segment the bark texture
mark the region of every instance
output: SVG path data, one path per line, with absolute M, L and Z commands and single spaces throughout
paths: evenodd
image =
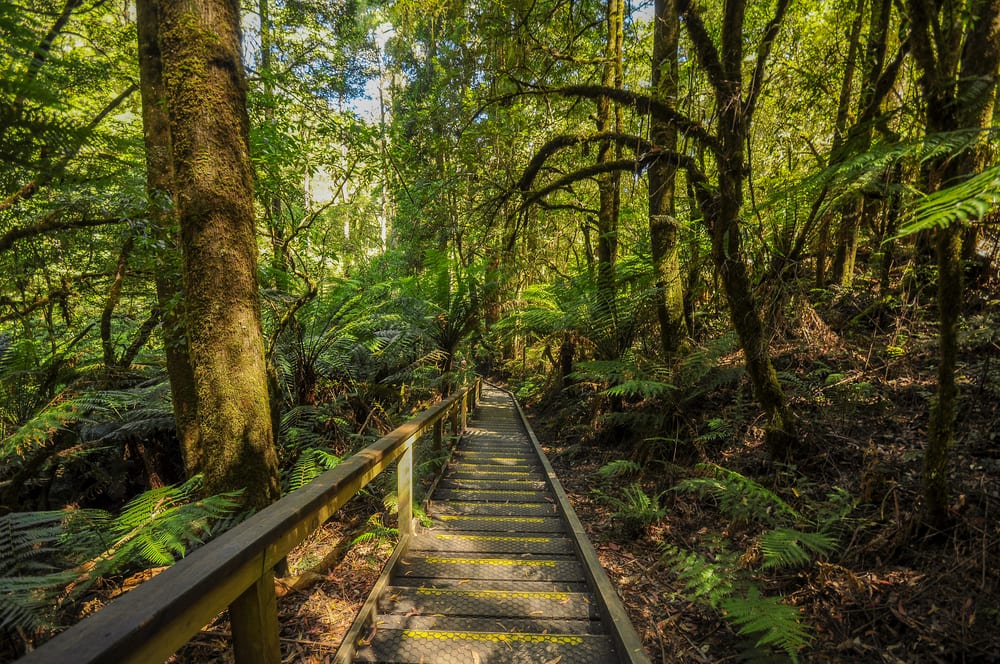
M 159 41 L 160 0 L 136 0 L 140 83 L 146 156 L 147 192 L 150 203 L 149 212 L 154 234 L 161 248 L 156 257 L 156 288 L 168 377 L 171 385 L 172 404 L 185 471 L 190 476 L 200 471 L 199 433 L 196 419 L 197 405 L 193 374 L 188 355 L 187 340 L 183 327 L 183 293 L 180 282 L 180 259 L 179 228 L 176 215 L 170 132 L 162 74 L 162 63 Z
M 185 301 L 185 327 L 197 401 L 198 451 L 207 493 L 245 488 L 245 503 L 260 509 L 278 497 L 277 466 L 271 423 L 258 294 L 257 257 L 244 71 L 240 53 L 239 2 L 227 0 L 175 0 L 160 4 L 160 40 L 183 255 L 182 272 Z
M 657 287 L 661 294 L 656 305 L 661 334 L 661 344 L 665 355 L 673 354 L 687 335 L 684 314 L 684 295 L 682 286 L 679 257 L 679 230 L 675 215 L 675 192 L 677 165 L 669 160 L 656 158 L 655 153 L 663 151 L 676 152 L 678 141 L 677 130 L 675 124 L 653 115 L 649 121 L 653 156 L 648 171 L 649 229 L 653 264 Z M 676 104 L 678 85 L 678 60 L 679 18 L 675 0 L 656 0 L 654 8 L 654 25 L 652 65 L 652 81 L 653 95 L 661 102 L 673 108 Z

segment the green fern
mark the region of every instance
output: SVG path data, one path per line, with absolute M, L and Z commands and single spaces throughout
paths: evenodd
M 758 519 L 775 524 L 790 520 L 797 521 L 803 519 L 791 506 L 770 490 L 742 475 L 714 464 L 697 464 L 696 469 L 710 475 L 706 477 L 689 478 L 680 482 L 673 487 L 674 491 L 694 493 L 702 497 L 710 496 L 715 499 L 721 511 L 735 520 L 746 522 Z
M 602 477 L 606 479 L 611 479 L 629 476 L 634 476 L 638 474 L 642 471 L 642 466 L 634 461 L 623 459 L 619 459 L 610 462 L 598 469 L 597 473 Z
M 594 492 L 607 503 L 614 508 L 614 517 L 620 520 L 625 537 L 636 538 L 642 535 L 648 527 L 662 520 L 667 515 L 667 508 L 661 504 L 661 500 L 666 492 L 653 495 L 647 494 L 638 483 L 634 483 L 623 489 L 621 497 L 604 493 L 599 490 Z
M 790 528 L 778 528 L 764 533 L 757 539 L 764 557 L 761 569 L 772 569 L 804 566 L 810 563 L 816 555 L 827 556 L 836 549 L 838 542 L 834 536 L 820 532 L 805 532 Z
M 399 532 L 397 528 L 388 527 L 383 523 L 381 513 L 374 513 L 368 520 L 366 526 L 366 530 L 354 538 L 349 545 L 352 547 L 361 544 L 377 542 L 384 542 L 391 541 L 398 538 Z
M 809 634 L 802 622 L 799 611 L 794 607 L 781 602 L 778 598 L 762 596 L 756 586 L 748 585 L 742 595 L 726 597 L 720 602 L 718 607 L 726 618 L 738 628 L 738 632 L 743 635 L 760 635 L 755 644 L 759 647 L 776 647 L 782 649 L 793 662 L 798 662 L 798 651 L 810 642 Z
M 292 492 L 308 484 L 325 472 L 339 465 L 342 459 L 338 456 L 320 448 L 307 448 L 301 452 L 294 465 L 288 473 L 287 482 L 287 492 Z
M 762 596 L 759 589 L 745 570 L 740 567 L 737 557 L 724 549 L 718 553 L 714 561 L 672 545 L 662 545 L 662 557 L 684 586 L 690 598 L 717 611 L 737 628 L 740 634 L 758 637 L 756 646 L 781 648 L 794 662 L 798 662 L 798 651 L 809 643 L 809 635 L 797 609 L 782 602 L 777 598 Z
M 30 629 L 54 625 L 56 610 L 65 603 L 74 601 L 100 577 L 151 565 L 169 565 L 185 555 L 190 548 L 230 525 L 239 509 L 238 492 L 197 499 L 201 478 L 197 476 L 181 485 L 159 488 L 141 494 L 128 503 L 117 517 L 101 510 L 71 510 L 56 512 L 13 513 L 0 517 L 0 629 Z

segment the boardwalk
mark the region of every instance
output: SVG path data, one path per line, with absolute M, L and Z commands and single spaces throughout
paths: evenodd
M 360 616 L 354 661 L 368 662 L 541 663 L 572 663 L 646 661 L 633 630 L 597 563 L 589 543 L 577 544 L 573 534 L 581 530 L 560 489 L 547 479 L 549 468 L 523 424 L 513 400 L 505 392 L 487 386 L 479 412 L 458 447 L 428 506 L 434 526 L 418 531 L 388 571 L 387 585 L 377 590 L 376 616 Z

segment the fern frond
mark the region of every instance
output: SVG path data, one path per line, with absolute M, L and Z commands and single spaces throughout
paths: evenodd
M 760 519 L 770 523 L 778 523 L 789 520 L 798 521 L 803 518 L 796 511 L 776 494 L 750 479 L 738 473 L 714 464 L 698 464 L 695 468 L 712 476 L 685 479 L 675 485 L 672 490 L 695 493 L 700 496 L 711 496 L 716 500 L 720 510 L 735 519 L 746 521 Z
M 809 643 L 810 639 L 807 630 L 800 620 L 800 613 L 796 608 L 780 602 L 777 598 L 762 596 L 756 586 L 750 585 L 742 595 L 723 598 L 719 606 L 728 620 L 737 626 L 739 633 L 745 635 L 760 635 L 756 642 L 756 646 L 774 646 L 783 650 L 794 662 L 798 662 L 798 651 Z
M 642 471 L 642 466 L 636 462 L 624 459 L 619 459 L 608 463 L 598 469 L 598 473 L 601 477 L 608 478 L 614 478 L 635 475 Z
M 809 563 L 815 555 L 829 555 L 837 548 L 837 538 L 825 533 L 817 532 L 810 533 L 788 528 L 777 528 L 761 535 L 758 540 L 762 551 L 764 560 L 761 566 L 764 569 L 785 568 L 805 565 Z
M 902 226 L 894 239 L 899 239 L 928 229 L 948 226 L 954 223 L 974 222 L 980 220 L 1000 204 L 1000 164 L 982 172 L 960 183 L 935 192 L 917 200 L 907 211 L 908 221 Z

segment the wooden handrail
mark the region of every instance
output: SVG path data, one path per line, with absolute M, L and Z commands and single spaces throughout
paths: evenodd
M 434 405 L 300 489 L 269 506 L 90 617 L 73 626 L 17 661 L 24 664 L 145 664 L 164 661 L 228 606 L 233 627 L 233 645 L 237 664 L 277 664 L 280 660 L 273 567 L 378 475 L 400 459 L 399 486 L 401 538 L 411 532 L 410 503 L 403 507 L 404 497 L 412 496 L 412 447 L 425 431 L 448 419 L 466 421 L 467 394 L 478 396 L 480 379 L 473 384 Z

